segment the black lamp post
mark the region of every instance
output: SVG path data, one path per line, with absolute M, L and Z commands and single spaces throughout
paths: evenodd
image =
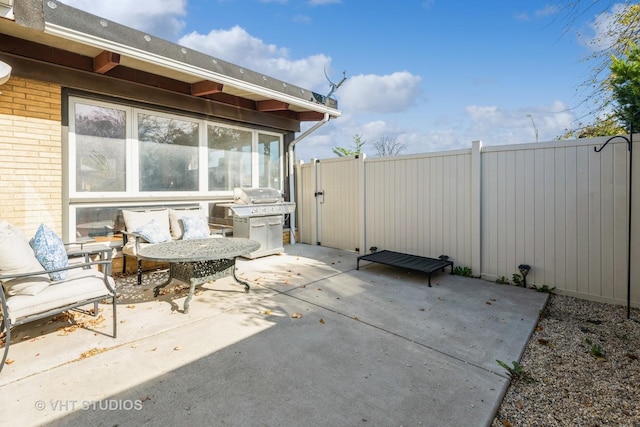
M 600 153 L 609 142 L 617 138 L 622 139 L 627 142 L 629 154 L 629 168 L 628 189 L 629 193 L 628 208 L 628 222 L 627 227 L 628 231 L 627 254 L 627 319 L 630 319 L 631 270 L 631 241 L 632 207 L 632 187 L 633 177 L 632 173 L 633 157 L 633 121 L 630 125 L 630 131 L 629 138 L 622 135 L 617 135 L 610 138 L 599 148 L 594 147 L 594 152 Z

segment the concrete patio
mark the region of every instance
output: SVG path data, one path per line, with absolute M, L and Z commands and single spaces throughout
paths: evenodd
M 134 287 L 135 276 L 118 279 L 118 339 L 111 338 L 110 305 L 101 305 L 103 319 L 80 316 L 74 317 L 81 327 L 66 319 L 36 322 L 15 329 L 9 354 L 11 362 L 0 374 L 0 405 L 3 409 L 2 425 L 219 425 L 323 425 L 489 425 L 510 380 L 495 360 L 518 361 L 548 297 L 546 293 L 443 273 L 433 275 L 433 287 L 428 289 L 425 277 L 381 265 L 364 263 L 356 272 L 356 254 L 317 246 L 299 244 L 285 247 L 285 254 L 238 262 L 239 276 L 250 281 L 253 290 L 248 294 L 230 278 L 203 285 L 192 300 L 189 315 L 181 312 L 186 292 L 178 281 L 156 300 L 151 287 L 165 278 L 165 272 L 146 273 L 142 287 Z

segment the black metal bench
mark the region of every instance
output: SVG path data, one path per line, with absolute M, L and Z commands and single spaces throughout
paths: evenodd
M 357 270 L 359 270 L 359 264 L 361 260 L 417 271 L 428 274 L 428 286 L 431 287 L 431 274 L 435 271 L 440 270 L 444 271 L 444 268 L 448 266 L 451 268 L 451 273 L 453 273 L 454 267 L 454 263 L 448 259 L 448 256 L 442 255 L 438 258 L 431 258 L 407 254 L 387 250 L 375 251 L 369 254 L 364 255 L 357 257 Z

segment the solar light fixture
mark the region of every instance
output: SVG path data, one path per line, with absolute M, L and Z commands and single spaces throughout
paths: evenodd
M 523 279 L 523 285 L 526 289 L 527 286 L 526 281 L 526 277 L 529 272 L 531 268 L 531 266 L 524 264 L 520 264 L 518 267 L 518 268 Z

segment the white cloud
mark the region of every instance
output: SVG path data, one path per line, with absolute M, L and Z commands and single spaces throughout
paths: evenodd
M 300 86 L 304 88 L 315 90 L 321 86 L 328 87 L 324 73 L 324 69 L 331 61 L 330 57 L 320 54 L 297 60 L 290 59 L 288 49 L 269 44 L 252 36 L 244 29 L 238 26 L 232 28 L 227 30 L 212 30 L 207 35 L 194 32 L 187 34 L 180 38 L 179 43 L 198 51 L 209 54 L 224 60 Z
M 473 105 L 466 107 L 465 111 L 471 122 L 465 133 L 472 139 L 480 139 L 490 145 L 507 144 L 526 142 L 535 142 L 535 129 L 537 129 L 539 141 L 552 141 L 572 127 L 571 125 L 575 118 L 572 112 L 561 101 L 556 101 L 548 106 L 541 106 L 511 110 L 506 109 L 495 106 L 485 106 Z
M 595 52 L 601 51 L 609 48 L 615 43 L 617 34 L 620 34 L 621 30 L 615 27 L 621 25 L 616 21 L 616 16 L 624 12 L 627 5 L 618 3 L 613 5 L 610 11 L 603 12 L 597 15 L 592 21 L 587 24 L 587 30 L 578 35 L 578 41 L 582 44 L 588 47 Z
M 530 21 L 536 18 L 543 18 L 554 15 L 558 13 L 560 9 L 557 5 L 548 5 L 540 9 L 535 10 L 532 15 L 527 12 L 520 12 L 515 14 L 514 17 L 516 20 L 523 21 Z
M 187 12 L 186 8 L 187 0 L 163 0 L 147 1 L 115 0 L 104 1 L 86 0 L 61 0 L 61 2 L 70 6 L 153 35 L 159 37 L 172 40 L 185 28 L 185 22 L 182 18 L 186 16 Z
M 386 75 L 361 75 L 350 77 L 338 91 L 336 96 L 339 100 L 340 108 L 354 112 L 369 112 L 382 113 L 401 112 L 415 105 L 418 98 L 422 95 L 421 86 L 421 78 L 406 71 L 402 71 Z

